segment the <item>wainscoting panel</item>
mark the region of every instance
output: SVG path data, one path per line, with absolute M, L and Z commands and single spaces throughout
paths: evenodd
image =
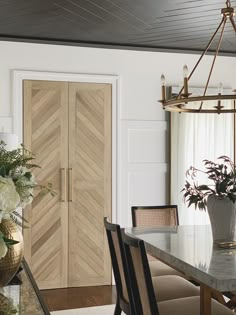
M 122 145 L 121 152 L 122 167 L 120 177 L 122 184 L 120 195 L 120 207 L 123 207 L 123 215 L 119 218 L 119 222 L 124 226 L 131 226 L 131 206 L 136 205 L 159 205 L 169 203 L 168 187 L 169 181 L 169 154 L 166 143 L 169 141 L 168 121 L 122 121 L 121 128 L 121 141 Z
M 151 124 L 151 129 L 149 126 L 145 127 L 139 127 L 139 129 L 128 129 L 128 162 L 131 163 L 157 163 L 157 164 L 161 163 L 165 163 L 167 158 L 166 146 L 167 132 L 166 126 L 166 122 L 160 122 L 153 124 L 153 121 Z M 147 125 L 145 122 L 145 126 Z
M 167 170 L 168 170 L 166 164 L 161 165 L 154 165 L 150 167 L 146 166 L 141 166 L 137 167 L 136 166 L 134 170 L 130 170 L 128 174 L 128 197 L 129 207 L 137 205 L 164 205 L 166 202 L 166 192 L 168 187 Z

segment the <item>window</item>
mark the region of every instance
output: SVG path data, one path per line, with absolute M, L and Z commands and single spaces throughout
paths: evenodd
M 223 114 L 219 115 L 215 114 L 211 114 L 171 113 L 171 193 L 170 200 L 171 204 L 178 204 L 180 224 L 186 225 L 191 224 L 208 224 L 209 220 L 207 212 L 201 211 L 192 206 L 189 208 L 183 203 L 183 193 L 180 192 L 183 189 L 186 177 L 185 176 L 186 170 L 192 165 L 203 170 L 204 166 L 203 160 L 206 159 L 215 161 L 219 156 L 226 155 L 233 159 L 234 155 L 234 114 Z M 203 173 L 203 182 L 199 178 L 198 184 L 206 183 L 206 178 Z

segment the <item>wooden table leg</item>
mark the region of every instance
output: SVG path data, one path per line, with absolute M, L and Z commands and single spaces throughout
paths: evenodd
M 211 288 L 203 284 L 200 284 L 200 315 L 211 315 Z

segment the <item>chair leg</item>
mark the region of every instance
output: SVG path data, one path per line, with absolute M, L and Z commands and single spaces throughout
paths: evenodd
M 119 298 L 117 298 L 116 307 L 115 305 L 114 315 L 120 315 L 122 311 L 120 307 Z
M 222 293 L 216 290 L 212 289 L 211 293 L 212 297 L 213 298 L 222 304 L 225 304 L 225 300 Z

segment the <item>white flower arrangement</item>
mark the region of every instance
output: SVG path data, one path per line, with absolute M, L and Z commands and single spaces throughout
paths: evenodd
M 54 193 L 51 189 L 51 185 L 47 183 L 47 186 L 38 185 L 33 174 L 32 169 L 39 166 L 31 163 L 34 158 L 33 154 L 22 146 L 19 148 L 8 152 L 5 148 L 5 143 L 0 141 L 0 223 L 3 218 L 7 219 L 10 217 L 20 224 L 20 222 L 16 217 L 21 217 L 15 210 L 19 207 L 23 208 L 28 205 L 32 203 L 34 196 L 34 189 L 37 185 L 41 188 L 41 194 L 49 192 L 54 195 Z
M 32 168 L 40 167 L 37 165 L 32 163 L 34 156 L 31 152 L 25 149 L 23 145 L 19 148 L 9 151 L 5 149 L 6 144 L 1 141 L 0 144 L 0 226 L 3 219 L 13 219 L 18 225 L 23 226 L 22 221 L 27 221 L 15 210 L 20 207 L 23 208 L 32 203 L 34 196 L 34 189 L 36 186 L 41 188 L 40 194 L 42 196 L 50 192 L 53 196 L 54 194 L 50 183 L 44 186 L 38 184 L 32 172 Z M 6 255 L 8 247 L 19 242 L 8 239 L 0 232 L 0 259 Z

